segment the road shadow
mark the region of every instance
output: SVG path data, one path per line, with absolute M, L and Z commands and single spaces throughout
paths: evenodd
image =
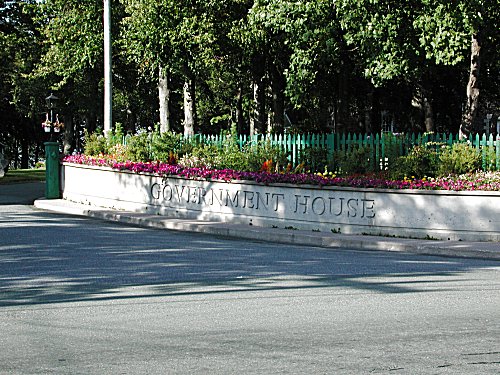
M 331 293 L 341 289 L 350 293 L 413 293 L 448 290 L 458 287 L 471 269 L 499 267 L 498 261 L 446 258 L 393 253 L 332 250 L 312 247 L 238 241 L 197 234 L 131 227 L 103 221 L 42 212 L 27 208 L 19 209 L 13 206 L 4 206 L 0 211 L 0 306 L 12 306 L 66 302 L 140 298 L 265 290 L 293 290 L 323 288 Z
M 45 182 L 35 181 L 37 182 L 22 183 L 18 183 L 0 184 L 0 205 L 13 205 L 17 204 L 22 205 L 32 205 L 35 200 L 40 198 L 45 195 Z

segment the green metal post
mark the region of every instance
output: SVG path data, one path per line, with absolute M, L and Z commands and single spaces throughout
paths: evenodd
M 59 171 L 60 167 L 59 152 L 59 142 L 45 142 L 46 160 L 46 184 L 45 195 L 46 199 L 60 199 L 60 176 Z

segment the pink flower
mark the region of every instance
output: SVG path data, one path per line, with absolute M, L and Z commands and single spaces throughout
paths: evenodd
M 64 156 L 63 161 L 69 163 L 95 166 L 108 167 L 122 171 L 130 171 L 138 173 L 149 173 L 161 176 L 177 176 L 189 179 L 207 179 L 227 181 L 242 180 L 249 180 L 264 184 L 281 183 L 318 185 L 323 186 L 340 186 L 366 188 L 403 189 L 448 190 L 460 191 L 465 190 L 479 190 L 500 191 L 500 172 L 481 172 L 459 176 L 451 176 L 430 180 L 415 180 L 396 181 L 363 176 L 330 178 L 314 174 L 300 173 L 271 173 L 266 171 L 256 172 L 244 172 L 227 169 L 219 170 L 213 170 L 203 167 L 184 168 L 178 165 L 159 162 L 119 162 L 107 156 L 93 157 L 81 154 L 77 155 Z

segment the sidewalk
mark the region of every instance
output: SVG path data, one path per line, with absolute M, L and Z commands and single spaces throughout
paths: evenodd
M 268 228 L 221 222 L 209 222 L 169 218 L 165 216 L 151 215 L 139 213 L 112 210 L 75 203 L 60 199 L 54 200 L 39 199 L 34 202 L 35 207 L 44 210 L 67 214 L 84 216 L 132 225 L 163 229 L 192 232 L 259 241 L 275 242 L 285 244 L 364 250 L 370 250 L 404 252 L 420 254 L 488 259 L 500 259 L 500 242 L 470 242 L 425 240 L 401 238 L 392 238 L 377 236 L 339 234 L 275 228 Z

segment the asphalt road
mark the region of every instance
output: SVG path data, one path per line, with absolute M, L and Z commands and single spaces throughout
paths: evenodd
M 38 182 L 21 183 L 5 184 L 0 184 L 0 205 L 6 205 L 8 204 L 13 205 L 17 204 L 28 205 L 32 205 L 35 200 L 44 196 L 45 192 L 45 182 L 36 181 Z
M 394 253 L 336 250 L 221 239 L 200 235 L 122 226 L 113 223 L 41 212 L 24 205 L 0 205 L 0 374 L 500 374 L 500 261 L 445 258 Z

